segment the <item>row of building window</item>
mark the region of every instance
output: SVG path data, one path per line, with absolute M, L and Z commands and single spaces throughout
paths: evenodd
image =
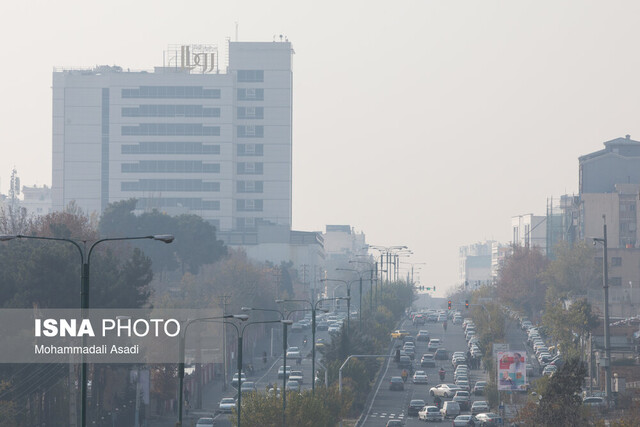
M 122 126 L 121 133 L 124 136 L 220 136 L 220 126 L 205 126 L 201 124 L 169 123 L 144 123 L 136 126 Z
M 257 211 L 263 211 L 263 200 L 259 199 L 242 199 L 236 201 L 236 207 L 237 211 L 243 212 L 252 211 L 250 212 Z
M 264 89 L 258 88 L 238 88 L 237 91 L 237 101 L 264 101 Z
M 237 70 L 237 82 L 264 82 L 264 70 Z
M 237 107 L 237 119 L 264 119 L 264 107 Z
M 237 193 L 263 193 L 264 185 L 263 181 L 237 181 L 236 189 L 237 187 Z
M 220 182 L 203 182 L 202 180 L 184 179 L 177 179 L 173 180 L 169 179 L 144 179 L 139 181 L 127 182 L 121 182 L 121 191 L 174 191 L 197 192 L 220 192 Z
M 134 144 L 125 144 L 121 146 L 121 153 L 124 154 L 220 154 L 220 145 L 208 144 L 204 144 L 200 142 L 144 142 L 145 141 Z
M 237 136 L 243 138 L 264 138 L 264 126 L 260 125 L 242 125 L 237 127 Z
M 259 162 L 237 162 L 237 175 L 262 175 L 264 171 L 263 163 Z
M 126 173 L 206 173 L 220 173 L 220 164 L 216 163 L 204 163 L 200 161 L 174 160 L 144 160 L 136 163 L 123 163 L 121 166 L 121 172 Z
M 135 107 L 123 107 L 121 113 L 123 117 L 220 117 L 220 108 L 209 107 L 205 107 L 201 105 L 140 105 Z
M 238 156 L 264 156 L 264 144 L 237 144 L 237 152 Z
M 122 98 L 159 98 L 182 99 L 220 99 L 221 93 L 221 89 L 205 89 L 201 86 L 142 86 L 138 88 L 126 89 L 122 89 L 121 94 Z
M 220 210 L 220 201 L 204 200 L 200 198 L 138 198 L 136 208 L 142 210 L 156 209 L 161 210 L 164 208 L 187 208 L 191 210 L 211 210 L 216 211 Z

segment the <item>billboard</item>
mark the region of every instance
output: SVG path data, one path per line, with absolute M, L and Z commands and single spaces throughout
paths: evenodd
M 498 378 L 497 382 L 498 386 L 498 390 L 521 391 L 526 391 L 526 351 L 500 351 L 497 353 L 498 367 L 497 372 Z

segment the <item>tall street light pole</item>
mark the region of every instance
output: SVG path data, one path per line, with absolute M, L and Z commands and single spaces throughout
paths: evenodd
M 280 300 L 276 300 L 277 303 L 294 302 L 300 302 L 309 304 L 311 306 L 312 316 L 312 326 L 311 324 L 312 332 L 312 394 L 315 394 L 315 380 L 316 376 L 315 365 L 316 343 L 316 316 L 317 310 L 320 310 L 326 313 L 330 310 L 326 309 L 318 308 L 318 304 L 320 304 L 324 301 L 337 300 L 347 299 L 342 297 L 332 298 L 320 299 L 314 303 L 311 301 L 302 299 Z
M 370 307 L 370 311 L 373 316 L 373 275 L 375 271 L 377 274 L 376 270 L 374 268 L 374 263 L 372 263 L 364 261 L 354 260 L 350 260 L 349 263 L 355 263 L 368 265 L 371 269 L 363 272 L 364 273 L 369 272 L 370 274 Z
M 351 294 L 351 285 L 356 281 L 351 281 L 349 282 L 345 280 L 337 279 L 323 278 L 325 279 L 321 279 L 321 282 L 328 282 L 326 281 L 339 282 L 344 283 L 347 289 L 347 309 L 348 313 L 347 318 L 347 337 L 349 336 L 350 328 L 350 322 L 351 312 L 350 308 Z M 338 299 L 336 298 L 332 298 L 336 300 Z
M 67 242 L 73 244 L 79 251 L 81 262 L 81 287 L 80 298 L 82 314 L 82 318 L 86 319 L 88 315 L 89 304 L 90 276 L 90 261 L 93 250 L 97 245 L 103 242 L 110 241 L 136 240 L 149 239 L 170 243 L 174 241 L 174 236 L 169 234 L 164 234 L 144 236 L 108 238 L 99 239 L 92 244 L 87 251 L 86 246 L 86 241 L 78 241 L 70 239 L 38 236 L 19 235 L 0 235 L 0 241 L 7 241 L 15 239 L 25 239 L 46 240 Z M 87 427 L 87 365 L 84 353 L 81 357 L 80 388 L 81 386 L 81 411 L 80 415 L 81 427 Z M 82 341 L 83 348 L 86 344 L 86 336 L 83 334 Z
M 283 326 L 283 382 L 282 386 L 283 406 L 282 423 L 284 427 L 286 426 L 286 391 L 287 371 L 286 366 L 287 355 L 286 355 L 288 346 L 287 341 L 287 326 L 293 323 L 291 320 L 286 319 L 285 315 L 282 311 L 274 309 L 268 309 L 248 307 L 242 307 L 241 309 L 244 311 L 258 311 L 273 312 L 278 313 L 281 317 L 281 322 Z
M 605 359 L 603 364 L 605 369 L 605 386 L 607 402 L 607 407 L 610 407 L 611 401 L 611 356 L 609 321 L 609 297 L 608 272 L 607 233 L 606 218 L 603 214 L 603 238 L 593 238 L 594 244 L 599 243 L 603 244 L 603 279 L 604 301 L 604 329 L 605 351 Z
M 359 314 L 359 329 L 361 333 L 362 331 L 362 280 L 363 282 L 362 274 L 361 272 L 355 269 L 350 269 L 336 268 L 336 271 L 348 271 L 356 273 L 359 277 L 359 308 L 358 306 Z M 350 312 L 349 315 L 350 317 Z
M 189 326 L 194 323 L 199 322 L 209 322 L 221 319 L 238 319 L 242 321 L 248 320 L 249 316 L 242 314 L 238 315 L 231 314 L 222 316 L 192 319 L 187 321 L 179 337 L 179 366 L 178 375 L 179 379 L 178 396 L 178 419 L 176 425 L 176 427 L 182 426 L 183 415 L 184 391 L 185 359 L 185 348 L 186 334 Z

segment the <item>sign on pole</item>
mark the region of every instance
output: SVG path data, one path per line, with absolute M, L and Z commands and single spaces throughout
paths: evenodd
M 526 391 L 526 351 L 499 351 L 497 355 L 498 365 L 497 373 L 498 377 L 497 382 L 499 391 L 505 390 L 510 391 Z

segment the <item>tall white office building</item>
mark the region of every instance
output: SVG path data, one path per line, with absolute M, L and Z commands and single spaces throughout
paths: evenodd
M 165 63 L 151 71 L 132 71 L 115 66 L 101 66 L 90 69 L 60 69 L 53 72 L 53 208 L 60 211 L 72 200 L 88 213 L 101 213 L 109 203 L 132 198 L 138 199 L 137 210 L 141 212 L 157 209 L 171 215 L 190 213 L 200 215 L 221 230 L 252 230 L 259 224 L 274 224 L 292 227 L 292 46 L 288 41 L 274 42 L 228 42 L 228 59 L 221 60 L 216 47 L 207 45 L 177 46 L 165 51 Z

